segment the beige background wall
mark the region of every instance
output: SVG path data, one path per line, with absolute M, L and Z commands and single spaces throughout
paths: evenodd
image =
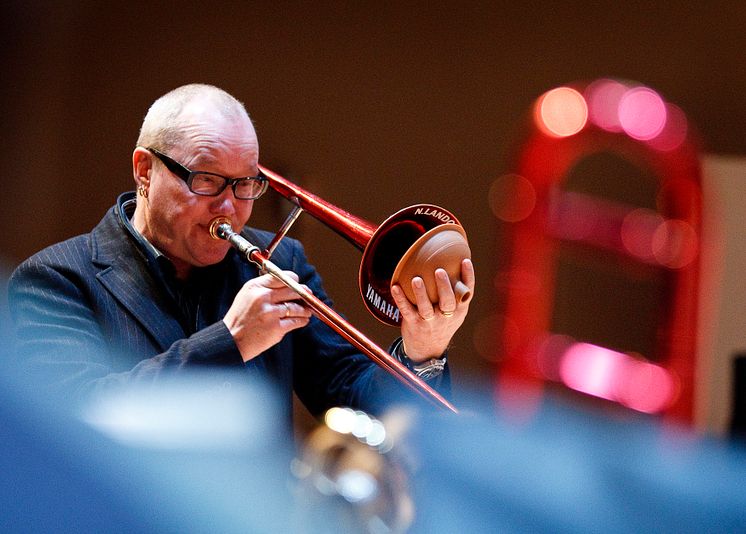
M 703 158 L 703 190 L 706 208 L 703 216 L 704 240 L 712 245 L 704 249 L 702 258 L 701 283 L 699 363 L 699 389 L 696 401 L 696 421 L 698 426 L 720 434 L 726 432 L 730 423 L 733 388 L 733 360 L 736 355 L 746 353 L 746 285 L 743 280 L 746 258 L 743 217 L 746 212 L 746 158 L 708 155 Z

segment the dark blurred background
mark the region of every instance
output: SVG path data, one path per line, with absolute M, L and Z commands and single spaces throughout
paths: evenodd
M 474 344 L 475 325 L 502 305 L 492 282 L 504 259 L 500 226 L 490 210 L 487 197 L 491 183 L 506 170 L 508 159 L 533 101 L 546 90 L 568 82 L 606 77 L 635 80 L 655 89 L 667 100 L 681 107 L 702 136 L 704 152 L 737 156 L 746 154 L 743 51 L 746 47 L 746 5 L 742 2 L 488 2 L 163 2 L 23 1 L 4 1 L 1 16 L 3 167 L 0 254 L 8 268 L 46 245 L 92 229 L 120 192 L 132 189 L 130 157 L 142 118 L 153 100 L 174 87 L 191 82 L 211 83 L 226 89 L 246 104 L 259 134 L 262 163 L 336 205 L 377 224 L 399 208 L 422 201 L 442 205 L 458 216 L 468 233 L 479 280 L 470 316 L 455 340 L 452 362 L 457 393 L 472 380 L 491 379 L 495 362 Z M 384 346 L 397 334 L 366 313 L 356 285 L 360 253 L 307 214 L 290 234 L 303 240 L 340 311 Z M 288 203 L 270 193 L 258 203 L 251 224 L 276 230 Z

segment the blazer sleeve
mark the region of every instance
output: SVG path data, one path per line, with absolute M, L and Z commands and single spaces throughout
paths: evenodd
M 97 392 L 125 386 L 150 384 L 179 372 L 200 366 L 217 364 L 242 367 L 243 363 L 233 340 L 223 322 L 219 321 L 187 338 L 176 341 L 165 351 L 160 353 L 148 336 L 111 303 L 102 304 L 94 275 L 70 266 L 73 262 L 53 262 L 48 259 L 34 257 L 21 265 L 13 274 L 8 285 L 8 301 L 14 332 L 15 366 L 30 383 L 42 386 L 51 393 L 79 400 Z M 117 331 L 119 342 L 113 343 L 107 327 Z

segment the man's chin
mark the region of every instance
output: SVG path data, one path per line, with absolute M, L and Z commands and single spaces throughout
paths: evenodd
M 196 259 L 199 266 L 204 267 L 216 264 L 222 261 L 230 248 L 230 245 L 226 243 L 225 246 L 220 248 L 202 251 L 197 255 Z

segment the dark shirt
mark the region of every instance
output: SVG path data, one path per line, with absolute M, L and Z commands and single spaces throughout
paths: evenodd
M 118 216 L 122 225 L 136 244 L 152 275 L 164 288 L 174 307 L 174 314 L 182 325 L 186 335 L 190 335 L 221 319 L 218 315 L 220 281 L 227 275 L 228 266 L 233 260 L 232 255 L 236 253 L 232 248 L 224 260 L 212 266 L 192 268 L 188 279 L 183 281 L 176 278 L 176 270 L 170 259 L 161 252 L 151 243 L 132 225 L 131 220 L 137 201 L 131 198 L 118 203 Z

